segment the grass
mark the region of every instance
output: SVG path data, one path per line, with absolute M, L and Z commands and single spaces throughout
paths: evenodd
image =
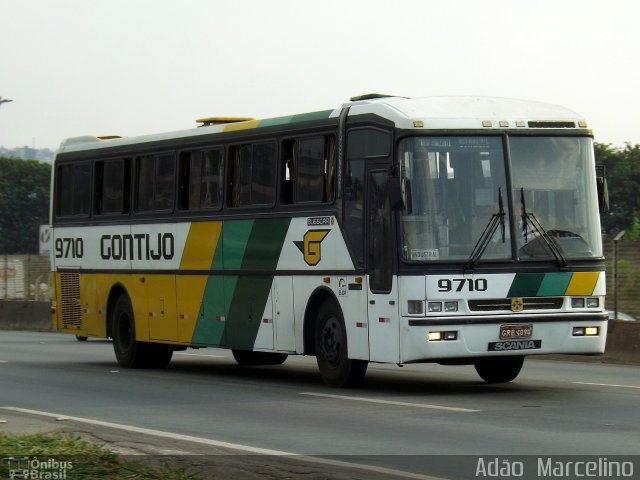
M 10 479 L 10 469 L 14 469 L 18 466 L 17 459 L 28 457 L 46 464 L 37 469 L 40 473 L 38 478 L 60 479 L 115 480 L 198 480 L 200 477 L 188 472 L 183 468 L 174 468 L 166 464 L 154 466 L 140 462 L 127 460 L 109 451 L 74 436 L 62 434 L 17 436 L 0 434 L 0 478 Z M 23 468 L 29 464 L 23 460 L 18 467 Z M 69 462 L 71 468 L 60 468 Z M 24 478 L 22 475 L 14 478 Z

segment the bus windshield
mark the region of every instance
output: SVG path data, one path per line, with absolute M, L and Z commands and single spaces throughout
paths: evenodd
M 402 139 L 399 146 L 399 160 L 408 195 L 408 208 L 401 213 L 402 258 L 408 262 L 467 261 L 483 236 L 485 241 L 480 261 L 499 261 L 513 258 L 511 234 L 516 236 L 516 259 L 526 261 L 598 257 L 602 255 L 597 219 L 592 213 L 597 207 L 591 139 L 579 137 L 509 137 L 511 163 L 512 206 L 508 200 L 506 174 L 506 157 L 503 147 L 503 138 L 496 136 L 453 136 L 431 137 L 422 136 Z

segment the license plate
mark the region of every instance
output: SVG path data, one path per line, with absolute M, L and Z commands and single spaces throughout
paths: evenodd
M 530 339 L 532 336 L 532 324 L 504 324 L 500 326 L 500 339 L 503 340 Z

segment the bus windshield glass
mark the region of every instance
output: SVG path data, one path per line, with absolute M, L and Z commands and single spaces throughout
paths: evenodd
M 594 177 L 595 168 L 591 138 L 582 137 L 509 137 L 512 171 L 513 198 L 516 205 L 515 216 L 518 227 L 516 234 L 518 258 L 522 260 L 547 260 L 553 255 L 552 248 L 566 259 L 597 257 L 602 256 L 602 246 L 597 216 L 592 213 L 598 209 L 596 187 Z
M 516 257 L 519 261 L 548 261 L 600 257 L 602 249 L 598 226 L 593 211 L 598 208 L 594 175 L 595 171 L 591 139 L 579 137 L 509 137 L 511 167 L 512 205 L 507 194 L 506 169 L 506 155 L 503 148 L 503 136 L 452 136 L 432 137 L 422 136 L 402 139 L 399 146 L 399 160 L 408 198 L 408 208 L 401 212 L 401 254 L 405 262 L 431 262 L 435 261 L 466 262 L 482 242 L 480 262 L 509 260 L 514 257 L 511 247 L 511 234 L 516 236 Z

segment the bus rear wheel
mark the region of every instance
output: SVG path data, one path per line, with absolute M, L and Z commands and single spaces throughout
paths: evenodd
M 490 357 L 479 359 L 473 364 L 479 376 L 486 382 L 491 384 L 500 383 L 506 383 L 515 379 L 520 372 L 524 361 L 525 356 L 512 356 L 508 357 Z
M 335 387 L 355 387 L 363 380 L 369 362 L 362 360 L 348 359 L 347 336 L 343 317 L 340 308 L 333 302 L 325 302 L 320 309 L 316 322 L 315 339 L 315 350 L 317 362 L 322 379 L 327 385 Z
M 112 333 L 114 351 L 119 365 L 125 368 L 165 368 L 170 363 L 173 353 L 173 349 L 169 346 L 163 344 L 159 344 L 140 342 L 136 340 L 134 316 L 130 300 L 127 295 L 121 295 L 116 302 L 113 312 Z
M 279 365 L 285 362 L 288 356 L 287 354 L 282 353 L 241 350 L 233 349 L 232 352 L 234 358 L 239 366 L 249 366 L 272 365 Z

